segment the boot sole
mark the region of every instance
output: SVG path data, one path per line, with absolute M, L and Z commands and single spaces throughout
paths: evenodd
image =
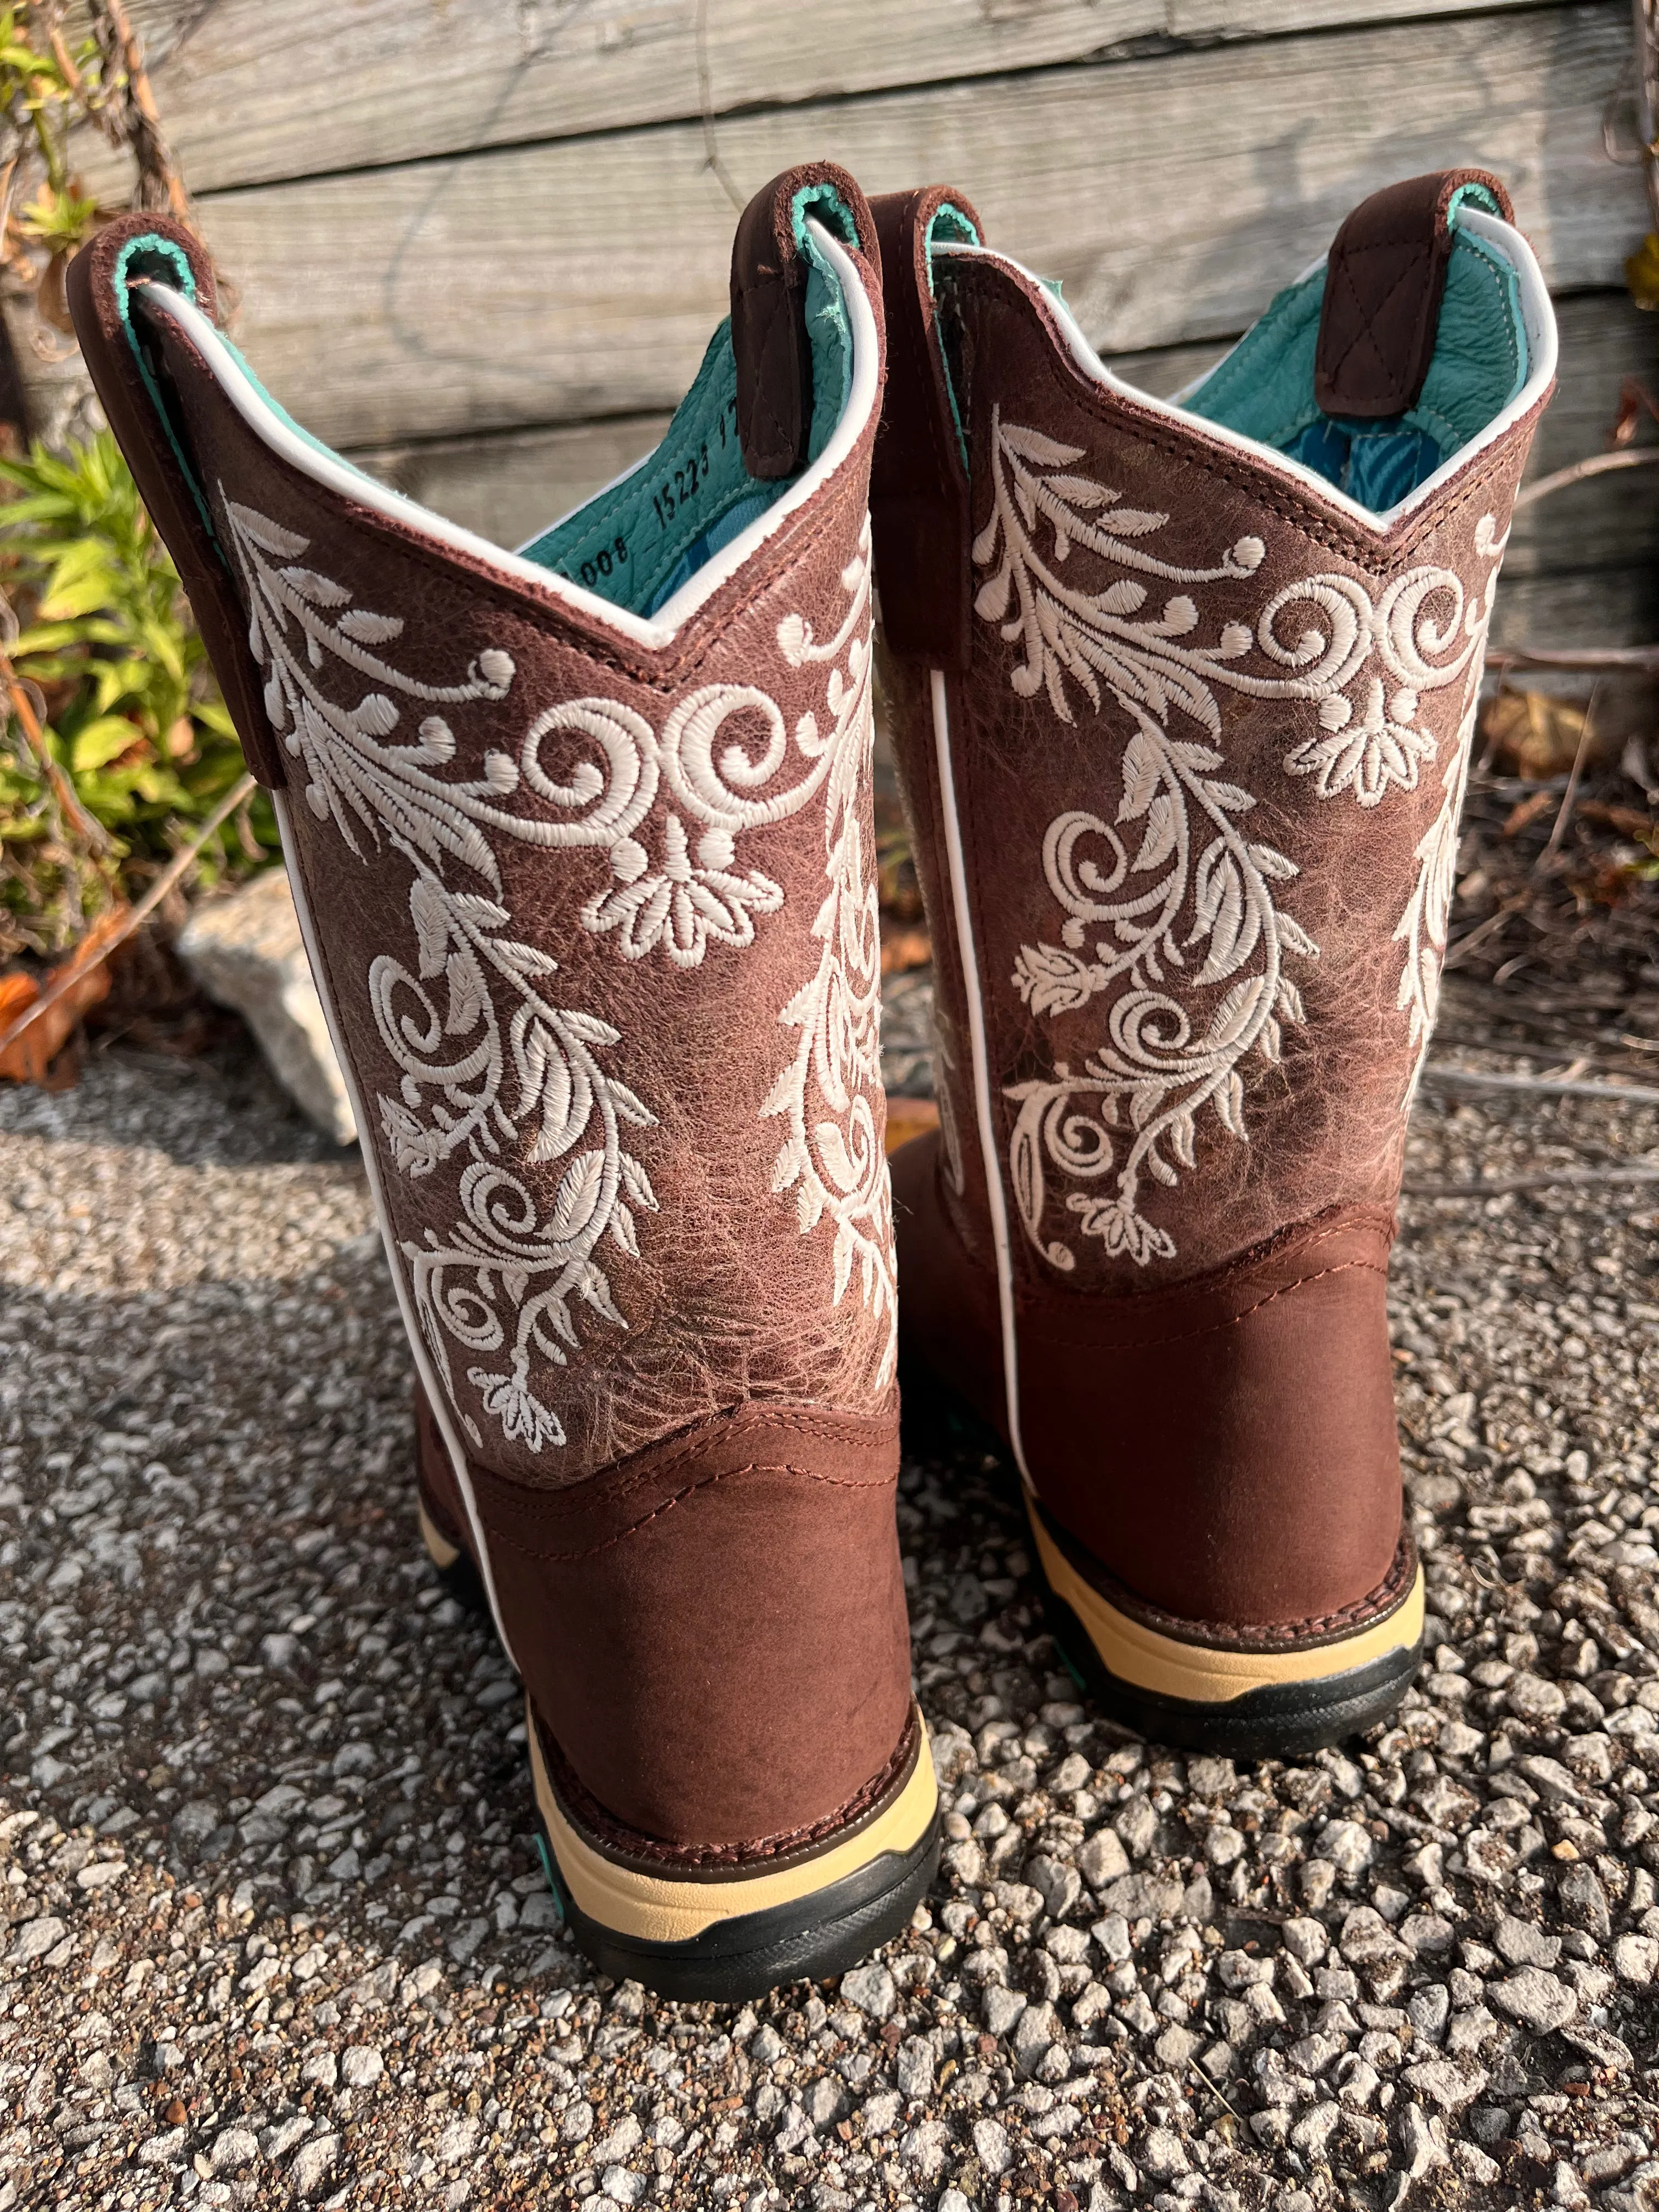
M 811 1856 L 775 1871 L 690 1881 L 621 1863 L 579 1829 L 551 1787 L 532 1717 L 529 1723 L 532 1774 L 550 1881 L 574 1941 L 599 1971 L 618 1980 L 632 1978 L 661 1996 L 677 2000 L 737 2002 L 759 1996 L 785 1982 L 836 1977 L 905 1928 L 934 1880 L 940 1847 L 937 1795 L 925 1730 L 907 1780 L 883 1810 Z
M 1295 1758 L 1337 1743 L 1381 1723 L 1395 1712 L 1421 1660 L 1424 1583 L 1420 1565 L 1406 1598 L 1387 1617 L 1339 1641 L 1272 1652 L 1204 1645 L 1164 1635 L 1117 1607 L 1086 1579 L 1056 1543 L 1029 1497 L 1027 1505 L 1043 1577 L 1048 1626 L 1073 1675 L 1110 1715 L 1151 1739 L 1184 1748 L 1238 1758 Z
M 538 1723 L 526 1698 L 526 1729 L 543 1862 L 562 1921 L 596 1969 L 617 1980 L 633 1979 L 660 1996 L 680 2001 L 742 2002 L 789 1981 L 836 1977 L 903 1929 L 934 1881 L 940 1849 L 940 1814 L 925 1724 L 909 1773 L 884 1806 L 814 1852 L 764 1873 L 690 1879 L 623 1863 L 580 1829 L 556 1796 L 543 1758 Z M 484 1593 L 469 1554 L 444 1534 L 422 1503 L 420 1530 L 432 1561 L 459 1600 L 483 1611 Z

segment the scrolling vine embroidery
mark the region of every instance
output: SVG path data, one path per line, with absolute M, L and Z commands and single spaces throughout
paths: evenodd
M 377 1098 L 381 1132 L 396 1172 L 414 1180 L 455 1170 L 458 1218 L 399 1244 L 421 1328 L 453 1401 L 454 1354 L 502 1435 L 538 1454 L 566 1437 L 532 1360 L 562 1368 L 579 1347 L 577 1311 L 626 1328 L 611 1288 L 605 1244 L 638 1259 L 637 1213 L 658 1211 L 658 1200 L 629 1131 L 654 1127 L 657 1117 L 603 1062 L 621 1033 L 590 1012 L 555 1003 L 553 957 L 514 935 L 492 835 L 535 848 L 603 848 L 614 880 L 581 908 L 581 925 L 636 960 L 657 951 L 681 968 L 699 965 L 710 942 L 741 948 L 753 941 L 753 915 L 781 907 L 781 887 L 735 861 L 739 835 L 805 807 L 836 769 L 837 747 L 795 742 L 807 773 L 778 789 L 791 744 L 776 703 L 754 686 L 707 685 L 676 704 L 659 734 L 634 709 L 603 697 L 568 701 L 535 717 L 516 752 L 486 751 L 480 775 L 454 777 L 455 733 L 438 708 L 506 699 L 517 672 L 505 650 L 484 649 L 458 684 L 434 687 L 404 675 L 378 651 L 403 635 L 404 618 L 355 606 L 346 587 L 301 563 L 309 541 L 227 498 L 230 537 L 249 592 L 251 645 L 266 674 L 266 712 L 305 775 L 303 799 L 320 821 L 332 820 L 352 853 L 387 843 L 409 862 L 413 964 L 386 951 L 370 963 L 366 991 L 377 1032 L 399 1072 L 396 1091 Z M 354 707 L 338 704 L 320 679 L 327 667 L 349 670 L 369 684 Z M 550 1200 L 520 1171 L 562 1164 Z M 424 712 L 411 740 L 395 741 L 408 704 Z M 719 742 L 734 716 L 760 743 Z M 644 838 L 656 824 L 661 857 L 653 864 Z M 450 881 L 459 868 L 478 889 Z
M 796 1051 L 762 1107 L 762 1118 L 783 1117 L 788 1128 L 773 1171 L 775 1191 L 794 1193 L 802 1234 L 827 1217 L 834 1224 L 833 1303 L 839 1303 L 857 1267 L 864 1303 L 886 1326 L 875 1384 L 885 1384 L 896 1365 L 897 1310 L 890 1192 L 884 1148 L 872 1101 L 880 1091 L 880 950 L 878 888 L 863 848 L 859 805 L 873 740 L 870 632 L 870 532 L 866 520 L 857 555 L 841 576 L 851 604 L 836 636 L 820 645 L 800 617 L 788 617 L 780 629 L 779 644 L 790 665 L 830 664 L 826 699 L 834 727 L 821 736 L 815 715 L 803 715 L 794 734 L 802 752 L 827 764 L 825 828 L 827 891 L 812 926 L 823 947 L 816 972 L 780 1012 L 779 1023 L 800 1032 Z
M 1269 598 L 1253 625 L 1233 619 L 1205 643 L 1194 588 L 1249 579 L 1266 557 L 1260 538 L 1239 538 L 1211 568 L 1176 567 L 1146 548 L 1170 516 L 1127 506 L 1116 492 L 1071 469 L 1085 451 L 1002 421 L 993 417 L 993 514 L 972 549 L 986 575 L 976 612 L 1025 651 L 1010 681 L 1023 697 L 1043 693 L 1061 721 L 1073 720 L 1073 688 L 1098 710 L 1108 696 L 1132 722 L 1114 819 L 1078 808 L 1055 817 L 1042 842 L 1045 880 L 1065 915 L 1058 943 L 1024 946 L 1012 981 L 1037 1015 L 1074 1011 L 1109 992 L 1106 1038 L 1081 1064 L 1008 1087 L 1018 1109 L 1010 1144 L 1011 1176 L 1026 1233 L 1052 1265 L 1069 1271 L 1076 1253 L 1046 1225 L 1048 1170 L 1081 1185 L 1065 1198 L 1082 1231 L 1139 1264 L 1175 1255 L 1174 1239 L 1140 1210 L 1142 1176 L 1170 1187 L 1194 1164 L 1197 1117 L 1207 1106 L 1230 1137 L 1247 1142 L 1242 1065 L 1251 1053 L 1277 1062 L 1285 1024 L 1301 1024 L 1305 1009 L 1285 959 L 1316 960 L 1318 945 L 1279 903 L 1273 888 L 1298 876 L 1297 863 L 1240 826 L 1257 799 L 1223 776 L 1221 693 L 1316 704 L 1317 726 L 1281 757 L 1289 775 L 1312 778 L 1318 797 L 1376 807 L 1392 787 L 1412 791 L 1437 743 L 1422 713 L 1422 696 L 1460 681 L 1476 686 L 1500 544 L 1486 517 L 1475 547 L 1495 562 L 1483 596 L 1470 601 L 1450 568 L 1419 564 L 1373 598 L 1361 581 L 1333 571 L 1293 580 Z M 1409 938 L 1401 1006 L 1412 1005 L 1413 1041 L 1426 1032 L 1443 932 L 1444 834 L 1419 848 L 1419 884 L 1400 933 Z M 1059 573 L 1075 548 L 1119 572 L 1097 590 L 1070 584 Z M 1454 820 L 1466 728 L 1449 766 L 1442 823 Z M 1152 584 L 1172 586 L 1159 609 L 1147 607 Z M 1177 713 L 1196 726 L 1192 737 L 1171 733 Z

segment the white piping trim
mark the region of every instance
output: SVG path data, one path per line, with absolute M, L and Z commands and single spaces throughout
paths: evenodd
M 880 349 L 873 313 L 855 264 L 843 246 L 815 217 L 807 219 L 842 289 L 853 343 L 853 380 L 848 403 L 822 453 L 799 480 L 704 565 L 647 620 L 542 566 L 492 544 L 369 477 L 333 453 L 313 445 L 289 424 L 252 383 L 206 317 L 184 295 L 156 282 L 146 286 L 146 301 L 173 319 L 200 352 L 222 390 L 250 428 L 274 453 L 311 480 L 453 550 L 486 563 L 503 578 L 562 602 L 583 617 L 653 650 L 670 647 L 690 618 L 821 489 L 856 446 L 878 402 Z
M 997 1273 L 1006 1397 L 1010 1442 L 1021 1477 L 1028 1488 L 1034 1489 L 1024 1451 L 1020 1424 L 1017 1335 L 1013 1308 L 1012 1255 L 1007 1210 L 992 1116 L 988 1047 L 951 763 L 946 684 L 943 672 L 934 668 L 930 673 L 936 758 L 958 949 L 966 994 L 976 1117 L 986 1182 Z
M 1120 379 L 1105 365 L 1085 336 L 1067 304 L 1050 293 L 1039 276 L 1012 258 L 983 247 L 940 244 L 938 253 L 988 260 L 1035 287 L 1078 368 L 1089 380 L 1180 424 L 1184 430 L 1248 454 L 1255 463 L 1285 477 L 1348 523 L 1381 538 L 1418 507 L 1433 500 L 1474 456 L 1501 437 L 1539 398 L 1556 374 L 1558 342 L 1553 305 L 1534 255 L 1522 234 L 1499 218 L 1466 205 L 1455 219 L 1509 262 L 1516 275 L 1529 358 L 1528 375 L 1520 392 L 1474 438 L 1468 441 L 1402 500 L 1386 511 L 1376 512 L 1344 493 L 1306 465 L 1256 440 L 1187 411 L 1176 399 L 1161 399 Z M 1326 265 L 1322 256 L 1295 281 L 1300 283 Z
M 465 1449 L 455 1428 L 447 1399 L 430 1362 L 408 1291 L 366 1109 L 326 983 L 326 972 L 298 863 L 285 794 L 275 790 L 269 793 L 277 820 L 290 888 L 303 939 L 335 1052 L 359 1130 L 359 1146 L 401 1314 L 422 1384 L 448 1450 L 473 1537 L 477 1560 L 500 1643 L 514 1670 L 520 1672 L 498 1601 L 483 1527 L 466 1467 Z

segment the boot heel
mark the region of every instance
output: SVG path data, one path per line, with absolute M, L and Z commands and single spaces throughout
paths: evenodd
M 1141 1609 L 1109 1598 L 1043 1514 L 1041 1506 L 1028 1498 L 1028 1509 L 1045 1587 L 1045 1611 L 1051 1632 L 1073 1676 L 1112 1716 L 1153 1741 L 1235 1758 L 1297 1758 L 1378 1725 L 1396 1709 L 1421 1662 L 1424 1576 L 1407 1543 L 1397 1564 L 1401 1593 L 1389 1610 L 1322 1641 L 1206 1640 L 1205 1625 L 1162 1619 L 1155 1628 Z
M 838 1974 L 904 1929 L 933 1883 L 941 1848 L 937 1795 L 925 1726 L 915 1708 L 891 1771 L 869 1802 L 825 1833 L 792 1849 L 785 1838 L 768 1862 L 694 1864 L 605 1823 L 604 1832 L 570 1801 L 581 1793 L 527 1704 L 532 1779 L 547 1872 L 563 1922 L 597 1969 L 619 1980 L 631 1978 L 675 2001 L 739 2002 L 794 1979 L 821 1980 Z
M 462 1556 L 460 1546 L 448 1540 L 441 1532 L 422 1501 L 417 1506 L 420 1532 L 429 1558 L 440 1574 L 447 1576 L 459 1565 Z

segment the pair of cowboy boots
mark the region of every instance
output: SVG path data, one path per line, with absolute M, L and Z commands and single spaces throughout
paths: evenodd
M 943 190 L 867 203 L 845 171 L 819 164 L 778 178 L 738 226 L 731 308 L 661 447 L 515 555 L 386 491 L 297 428 L 216 330 L 212 268 L 182 229 L 142 216 L 106 228 L 70 271 L 76 327 L 107 416 L 183 576 L 252 769 L 271 794 L 416 1363 L 421 1525 L 438 1563 L 475 1571 L 524 1686 L 534 1794 L 562 1910 L 598 1965 L 674 1996 L 729 1998 L 842 1968 L 907 1923 L 933 1877 L 939 1826 L 934 1775 L 912 1686 L 895 1519 L 900 1346 L 1000 1427 L 1019 1467 L 1061 1648 L 1114 1713 L 1170 1741 L 1255 1753 L 1328 1742 L 1387 1711 L 1417 1663 L 1422 1583 L 1402 1521 L 1382 1291 L 1407 1107 L 1431 1020 L 1482 648 L 1514 489 L 1553 365 L 1548 301 L 1498 185 L 1465 172 L 1379 195 L 1196 389 L 1164 404 L 1114 380 L 1050 289 L 982 244 L 969 204 Z M 878 580 L 891 714 L 935 948 L 940 1132 L 884 1162 L 871 776 L 872 611 Z

